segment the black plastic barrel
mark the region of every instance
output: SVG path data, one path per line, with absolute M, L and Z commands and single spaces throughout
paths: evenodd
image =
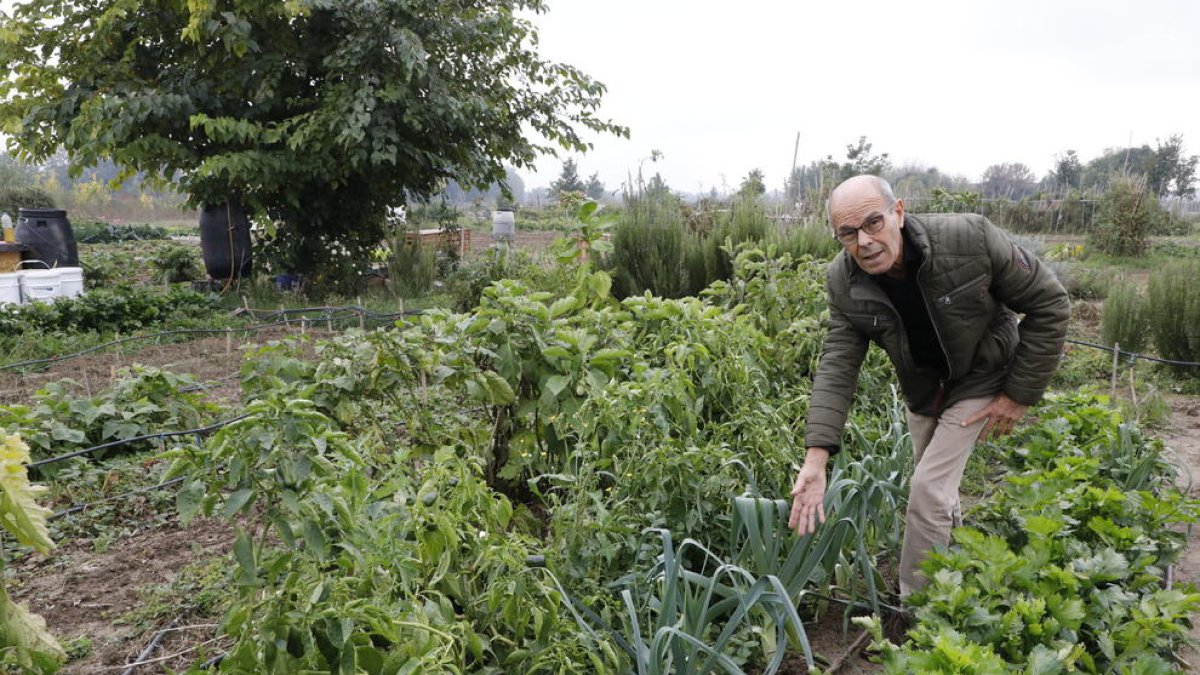
M 252 254 L 249 218 L 244 210 L 235 203 L 203 207 L 199 218 L 202 253 L 206 271 L 211 278 L 222 281 L 249 277 L 251 273 Z
M 65 210 L 53 209 L 30 209 L 20 208 L 18 214 L 16 236 L 18 241 L 34 250 L 36 259 L 41 260 L 51 267 L 79 267 L 79 259 L 76 240 Z

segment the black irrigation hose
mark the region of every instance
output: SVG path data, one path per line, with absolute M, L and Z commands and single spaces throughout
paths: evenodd
M 133 663 L 128 665 L 126 669 L 122 671 L 122 675 L 131 675 L 157 648 L 163 637 L 167 633 L 175 626 L 179 619 L 175 618 L 168 627 L 157 632 L 151 641 L 137 657 Z
M 37 461 L 29 464 L 27 468 L 34 468 L 85 455 L 98 450 L 119 446 L 139 441 L 153 439 L 195 434 L 202 435 L 246 418 L 249 414 L 244 414 L 209 426 L 193 429 L 149 434 L 110 442 L 62 455 Z
M 1078 345 L 1090 347 L 1110 352 L 1116 351 L 1119 358 L 1122 354 L 1129 357 L 1131 363 L 1139 359 L 1171 365 L 1193 367 L 1200 367 L 1200 362 L 1169 360 L 1127 351 L 1109 346 L 1071 339 L 1067 339 L 1067 342 Z
M 243 415 L 214 425 L 202 428 L 142 436 L 109 443 L 29 464 L 30 468 L 68 459 L 100 449 L 147 439 L 192 434 L 196 434 L 199 438 L 205 433 L 228 425 L 249 416 Z M 179 477 L 154 486 L 141 488 L 88 503 L 76 505 L 55 513 L 48 520 L 53 520 L 69 514 L 84 510 L 92 506 L 167 487 L 181 483 L 184 479 Z M 434 417 L 441 417 L 458 414 L 476 412 L 487 409 L 483 407 L 477 407 L 434 413 Z
M 70 514 L 82 511 L 101 504 L 126 498 L 132 496 L 149 492 L 173 486 L 183 482 L 184 478 L 180 477 L 152 486 L 138 489 L 117 495 L 112 496 L 92 502 L 74 505 L 61 511 L 56 512 L 47 518 L 49 522 Z
M 219 384 L 240 378 L 240 372 L 229 376 L 196 384 L 191 386 L 181 388 L 177 391 L 181 393 L 188 393 L 210 389 Z

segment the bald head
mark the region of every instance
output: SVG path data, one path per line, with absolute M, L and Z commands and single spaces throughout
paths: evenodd
M 897 201 L 890 185 L 886 180 L 878 176 L 870 175 L 858 175 L 845 180 L 835 188 L 830 194 L 827 205 L 827 216 L 832 226 L 834 212 L 848 203 L 857 203 L 867 199 L 878 197 L 882 199 L 888 208 Z
M 904 277 L 903 250 L 904 206 L 902 201 L 895 198 L 889 184 L 877 176 L 861 175 L 848 179 L 836 187 L 831 194 L 828 203 L 828 216 L 831 229 L 846 251 L 864 271 L 872 275 L 886 274 L 900 278 Z

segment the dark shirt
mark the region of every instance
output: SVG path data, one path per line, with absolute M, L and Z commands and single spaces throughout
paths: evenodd
M 905 279 L 897 279 L 884 275 L 872 275 L 873 279 L 878 283 L 898 311 L 907 334 L 910 350 L 916 365 L 940 373 L 943 378 L 948 371 L 946 357 L 930 318 L 928 307 L 920 292 L 917 280 L 917 272 L 923 259 L 920 250 L 910 242 L 905 231 L 903 257 L 906 274 Z

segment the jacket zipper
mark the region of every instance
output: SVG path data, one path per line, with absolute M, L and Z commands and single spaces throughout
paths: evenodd
M 928 264 L 928 256 L 925 256 L 917 272 L 915 280 L 917 284 L 919 293 L 925 305 L 930 318 L 930 323 L 934 330 L 935 336 L 946 360 L 947 369 L 946 376 L 938 381 L 938 388 L 933 401 L 933 409 L 939 411 L 944 395 L 946 382 L 953 379 L 953 366 L 949 352 L 946 348 L 939 329 L 937 320 L 921 282 L 921 277 Z M 951 294 L 947 294 L 944 299 L 949 300 Z

